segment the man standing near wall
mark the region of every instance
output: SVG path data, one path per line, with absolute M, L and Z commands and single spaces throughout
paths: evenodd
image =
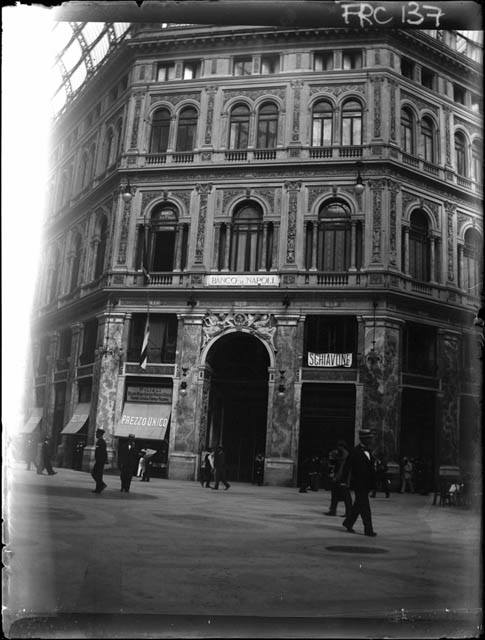
M 103 479 L 104 466 L 107 461 L 107 450 L 106 443 L 103 437 L 105 433 L 103 429 L 99 428 L 96 431 L 95 460 L 91 474 L 96 483 L 96 487 L 93 493 L 101 493 L 107 486 Z

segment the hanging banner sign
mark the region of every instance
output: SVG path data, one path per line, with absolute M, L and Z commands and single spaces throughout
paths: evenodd
M 308 366 L 317 367 L 352 367 L 352 353 L 323 353 L 319 354 L 310 352 L 308 354 Z
M 280 279 L 278 275 L 254 275 L 211 275 L 206 277 L 206 285 L 209 286 L 279 286 L 280 282 Z

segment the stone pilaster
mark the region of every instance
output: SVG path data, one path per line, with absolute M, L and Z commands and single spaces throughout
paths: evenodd
M 438 407 L 439 411 L 436 416 L 436 423 L 439 434 L 438 451 L 438 462 L 440 466 L 452 467 L 458 474 L 459 454 L 459 429 L 457 384 L 459 369 L 459 334 L 449 331 L 438 330 L 438 359 L 439 375 L 441 379 L 441 392 Z

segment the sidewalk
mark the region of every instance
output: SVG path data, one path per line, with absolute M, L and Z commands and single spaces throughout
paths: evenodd
M 143 484 L 135 477 L 130 494 L 121 493 L 117 475 L 106 475 L 107 489 L 100 495 L 91 493 L 94 483 L 89 474 L 61 468 L 55 476 L 40 476 L 16 464 L 7 473 L 8 488 L 3 506 L 8 517 L 8 551 L 3 557 L 10 570 L 4 574 L 4 633 L 9 637 L 159 638 L 172 637 L 391 637 L 479 637 L 481 626 L 481 514 L 456 507 L 432 507 L 432 496 L 392 494 L 388 500 L 381 494 L 371 501 L 377 538 L 365 538 L 360 520 L 355 526 L 357 534 L 348 534 L 342 526 L 342 518 L 324 516 L 330 501 L 329 491 L 299 493 L 297 489 L 233 484 L 228 491 L 203 489 L 199 483 L 155 479 Z

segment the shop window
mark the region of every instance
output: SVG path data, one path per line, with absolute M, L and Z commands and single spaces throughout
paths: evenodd
M 97 344 L 97 340 L 98 322 L 96 318 L 91 320 L 86 321 L 83 326 L 82 345 L 82 350 L 79 359 L 81 365 L 93 363 L 95 359 L 95 352 Z
M 427 68 L 423 67 L 421 70 L 421 82 L 422 86 L 432 90 L 436 90 L 436 74 Z
M 177 338 L 177 318 L 175 314 L 167 314 L 149 313 L 148 363 L 174 363 L 175 359 Z M 134 314 L 132 319 L 128 352 L 128 361 L 137 362 L 140 356 L 146 325 L 146 314 Z
M 250 113 L 248 105 L 236 105 L 232 110 L 230 116 L 230 128 L 229 149 L 247 149 L 249 136 L 249 129 Z
M 414 130 L 415 132 L 414 118 L 412 112 L 406 108 L 401 109 L 401 146 L 403 151 L 409 154 L 415 154 L 415 139 Z
M 411 215 L 410 221 L 409 240 L 409 267 L 411 276 L 415 279 L 424 282 L 429 282 L 430 278 L 430 251 L 429 244 L 428 221 L 425 213 L 421 211 L 414 211 Z
M 471 295 L 479 297 L 482 289 L 482 278 L 483 248 L 482 239 L 478 231 L 474 229 L 470 229 L 466 231 L 463 255 L 463 274 L 460 274 L 460 280 L 464 289 Z
M 358 50 L 353 50 L 349 51 L 344 51 L 342 55 L 342 66 L 344 70 L 360 69 L 363 65 L 362 58 L 362 51 Z
M 265 75 L 269 75 L 274 74 L 279 72 L 280 68 L 280 60 L 279 55 L 265 55 L 261 57 L 261 74 Z
M 58 346 L 58 358 L 56 364 L 58 370 L 67 369 L 69 365 L 69 360 L 71 352 L 72 336 L 72 332 L 71 328 L 66 328 L 60 332 Z
M 195 147 L 198 114 L 195 108 L 191 107 L 185 107 L 180 113 L 178 122 L 176 150 L 179 152 L 188 151 L 192 151 Z
M 430 118 L 424 117 L 421 124 L 421 129 L 423 149 L 423 154 L 424 160 L 430 163 L 434 163 L 436 160 L 435 143 L 436 137 L 434 124 Z
M 190 60 L 183 62 L 183 67 L 182 76 L 184 80 L 189 80 L 199 78 L 201 75 L 201 60 Z
M 334 114 L 333 107 L 328 101 L 323 100 L 317 102 L 314 106 L 312 112 L 312 146 L 320 147 L 325 146 L 331 146 L 333 142 L 333 118 Z
M 453 84 L 453 96 L 454 102 L 458 104 L 465 105 L 466 103 L 466 92 L 464 88 L 460 86 L 455 84 L 454 86 Z
M 405 57 L 401 58 L 401 74 L 402 76 L 412 80 L 414 79 L 414 75 L 415 63 L 411 60 Z
M 403 346 L 403 371 L 410 373 L 428 375 L 436 375 L 437 368 L 436 329 L 426 325 L 409 323 L 404 327 Z
M 233 69 L 233 76 L 244 76 L 252 74 L 252 57 L 243 57 L 239 58 L 234 58 Z
M 317 255 L 316 266 L 318 271 L 325 272 L 346 272 L 350 266 L 351 257 L 350 253 L 351 243 L 350 209 L 345 203 L 337 200 L 333 200 L 323 205 L 319 211 L 318 220 Z
M 319 52 L 315 52 L 313 58 L 313 71 L 328 71 L 333 70 L 334 66 L 333 59 L 333 51 L 323 51 Z
M 353 316 L 340 316 L 308 315 L 305 322 L 304 338 L 305 352 L 319 353 L 330 353 L 339 354 L 350 353 L 355 354 L 357 350 L 357 319 Z
M 347 100 L 342 107 L 342 145 L 347 146 L 354 146 L 362 144 L 362 107 L 360 103 L 354 100 Z
M 278 107 L 273 103 L 265 103 L 260 107 L 258 114 L 257 137 L 257 148 L 262 149 L 271 149 L 276 147 L 278 127 Z
M 175 64 L 172 62 L 165 62 L 163 63 L 159 63 L 157 69 L 157 82 L 163 82 L 173 80 L 175 79 Z
M 464 136 L 461 132 L 457 132 L 454 137 L 454 144 L 455 156 L 456 170 L 459 176 L 467 176 L 467 169 L 466 146 L 466 141 Z
M 170 127 L 171 119 L 171 113 L 165 108 L 160 108 L 155 111 L 152 118 L 151 134 L 149 147 L 150 153 L 164 153 L 167 151 Z
M 97 236 L 94 276 L 95 279 L 101 276 L 104 270 L 104 264 L 106 252 L 108 229 L 108 225 L 106 216 L 102 216 L 101 220 L 98 225 Z

